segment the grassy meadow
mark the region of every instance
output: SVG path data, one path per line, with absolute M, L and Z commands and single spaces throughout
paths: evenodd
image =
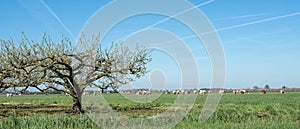
M 199 116 L 206 99 L 207 95 L 198 95 L 195 103 L 192 109 L 180 123 L 174 127 L 179 129 L 202 128 L 226 128 L 248 129 L 259 128 L 282 129 L 296 129 L 300 128 L 300 92 L 287 92 L 286 94 L 272 93 L 262 94 L 258 93 L 244 94 L 236 94 L 228 93 L 223 95 L 217 108 L 213 115 L 204 123 L 198 123 Z M 86 114 L 78 115 L 69 114 L 72 104 L 72 98 L 64 95 L 28 95 L 8 97 L 1 95 L 0 98 L 0 129 L 10 129 L 14 128 L 19 129 L 32 129 L 49 128 L 53 129 L 74 128 L 82 129 L 95 128 L 100 128 Z M 121 95 L 117 94 L 105 94 L 104 98 L 115 111 L 120 112 L 134 118 L 153 116 L 163 112 L 171 105 L 177 97 L 177 95 L 166 95 L 164 94 L 154 101 L 146 103 L 138 103 L 132 102 L 126 99 Z M 140 95 L 132 95 L 139 97 L 145 97 Z

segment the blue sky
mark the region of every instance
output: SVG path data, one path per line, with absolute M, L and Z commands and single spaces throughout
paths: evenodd
M 256 85 L 262 87 L 268 83 L 271 87 L 278 88 L 284 85 L 288 87 L 300 87 L 300 50 L 300 43 L 299 39 L 300 29 L 300 1 L 292 0 L 287 2 L 286 0 L 270 0 L 266 1 L 256 0 L 217 0 L 213 1 L 201 0 L 190 0 L 191 4 L 198 5 L 204 4 L 199 8 L 206 16 L 218 33 L 224 49 L 226 60 L 226 88 L 250 88 Z M 40 40 L 44 32 L 50 35 L 55 39 L 59 39 L 62 35 L 66 36 L 75 42 L 84 25 L 95 12 L 110 2 L 109 0 L 91 0 L 88 2 L 72 0 L 60 1 L 43 1 L 35 0 L 31 1 L 13 0 L 2 0 L 0 6 L 0 38 L 5 40 L 12 38 L 16 41 L 22 37 L 21 32 L 25 32 L 28 37 L 34 40 Z M 106 43 L 122 41 L 125 37 L 138 30 L 153 24 L 166 18 L 165 16 L 150 14 L 145 14 L 126 19 L 112 29 L 103 40 Z M 211 80 L 211 64 L 205 48 L 198 44 L 202 42 L 194 37 L 185 39 L 186 44 L 191 50 L 197 62 L 200 75 L 200 87 L 209 87 Z M 164 69 L 168 88 L 177 88 L 180 78 L 176 64 L 170 57 L 156 50 L 153 54 L 154 61 L 148 66 L 152 69 Z M 194 35 L 191 31 L 183 25 L 172 18 L 154 27 L 167 30 L 182 38 Z M 143 81 L 138 83 L 140 85 L 148 81 Z

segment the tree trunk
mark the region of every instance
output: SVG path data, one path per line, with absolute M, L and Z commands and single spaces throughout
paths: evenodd
M 101 88 L 102 95 L 104 92 L 104 88 Z
M 74 96 L 73 101 L 72 113 L 77 114 L 84 113 L 84 111 L 83 111 L 81 102 L 80 97 L 78 98 L 79 97 L 75 97 Z
M 79 90 L 76 91 L 78 92 L 73 91 L 72 94 L 75 95 L 71 97 L 73 97 L 73 100 L 72 113 L 77 114 L 84 113 L 83 108 L 82 110 L 81 96 L 83 92 Z

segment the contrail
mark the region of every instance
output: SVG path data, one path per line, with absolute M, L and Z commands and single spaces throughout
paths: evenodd
M 227 41 L 226 44 L 231 44 L 236 41 L 248 39 L 252 39 L 264 36 L 269 36 L 270 35 L 283 33 L 288 32 L 292 29 L 286 29 L 284 30 L 275 31 L 264 33 L 251 35 L 251 36 L 244 37 L 236 38 L 232 40 Z
M 222 18 L 215 19 L 214 21 L 217 21 L 230 20 L 243 18 L 254 17 L 265 15 L 265 13 L 261 13 L 259 14 L 251 14 L 238 16 L 234 16 L 230 17 Z
M 209 1 L 199 4 L 191 8 L 187 9 L 172 16 L 166 18 L 145 28 L 143 29 L 148 29 L 157 25 L 170 19 L 174 17 L 189 11 L 196 8 L 206 5 L 216 0 L 209 0 Z M 75 36 L 73 34 L 68 28 L 56 14 L 53 10 L 52 12 L 52 8 L 51 10 L 50 7 L 43 1 L 45 0 L 41 0 L 41 2 L 56 19 L 63 27 L 72 37 L 75 41 L 76 40 Z
M 300 14 L 300 12 L 295 12 L 297 13 L 293 13 L 285 15 L 278 16 L 264 19 L 256 21 L 246 23 L 232 26 L 223 28 L 217 30 L 218 32 L 221 31 L 232 29 L 246 26 L 260 23 L 274 20 L 285 18 L 298 15 Z
M 281 19 L 294 16 L 299 15 L 300 15 L 300 12 L 295 12 L 297 13 L 293 13 L 285 15 L 277 16 L 264 19 L 251 22 L 240 24 L 228 27 L 221 28 L 214 31 L 210 31 L 203 33 L 199 35 L 192 35 L 184 37 L 183 37 L 179 39 L 167 41 L 163 42 L 165 43 L 170 43 L 174 41 L 188 39 L 193 38 L 204 35 L 209 34 L 214 32 L 218 32 L 228 30 L 242 27 L 251 25 L 256 24 L 257 24 L 270 21 Z
M 41 0 L 41 2 L 46 9 L 51 13 L 62 26 L 72 37 L 76 42 L 76 39 L 72 32 L 68 29 L 68 28 L 56 14 L 56 13 L 52 11 L 48 5 L 43 1 L 45 0 Z
M 172 16 L 170 16 L 153 24 L 141 30 L 143 30 L 148 29 L 153 27 L 168 20 L 177 16 L 184 13 L 196 8 L 198 8 L 202 6 L 206 5 L 215 1 L 216 0 L 209 0 L 209 1 L 199 4 L 191 8 L 189 8 L 178 13 Z
M 201 7 L 211 3 L 215 1 L 216 0 L 211 0 L 207 1 L 203 3 L 201 3 L 192 7 L 182 11 L 172 16 L 168 16 L 168 17 L 161 20 L 153 24 L 146 27 L 144 27 L 144 28 L 134 32 L 134 33 L 138 33 L 137 32 L 149 29 L 157 25 L 166 21 L 179 15 L 189 11 L 193 9 Z M 129 36 L 124 36 L 125 38 L 125 39 Z M 119 38 L 122 39 L 124 38 Z

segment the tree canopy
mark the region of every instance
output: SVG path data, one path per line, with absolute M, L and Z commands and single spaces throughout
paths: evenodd
M 267 83 L 264 88 L 266 89 L 270 89 L 270 87 Z
M 110 48 L 103 48 L 99 45 L 99 36 L 89 40 L 81 39 L 77 42 L 84 44 L 90 42 L 95 46 L 89 46 L 96 50 L 95 54 L 89 49 L 78 51 L 74 51 L 74 46 L 68 38 L 62 38 L 60 42 L 55 42 L 48 36 L 44 35 L 41 42 L 32 41 L 24 36 L 22 40 L 16 43 L 12 39 L 7 41 L 3 40 L 0 41 L 1 48 L 0 53 L 0 92 L 10 88 L 20 89 L 21 92 L 27 91 L 29 87 L 35 88 L 42 92 L 46 91 L 50 89 L 63 92 L 72 96 L 74 101 L 73 110 L 75 112 L 82 112 L 81 104 L 80 102 L 82 93 L 86 87 L 91 86 L 104 89 L 109 87 L 116 88 L 122 84 L 126 84 L 145 75 L 147 71 L 146 64 L 151 62 L 150 53 L 146 48 L 138 47 L 132 50 L 122 44 L 116 44 L 112 43 Z

